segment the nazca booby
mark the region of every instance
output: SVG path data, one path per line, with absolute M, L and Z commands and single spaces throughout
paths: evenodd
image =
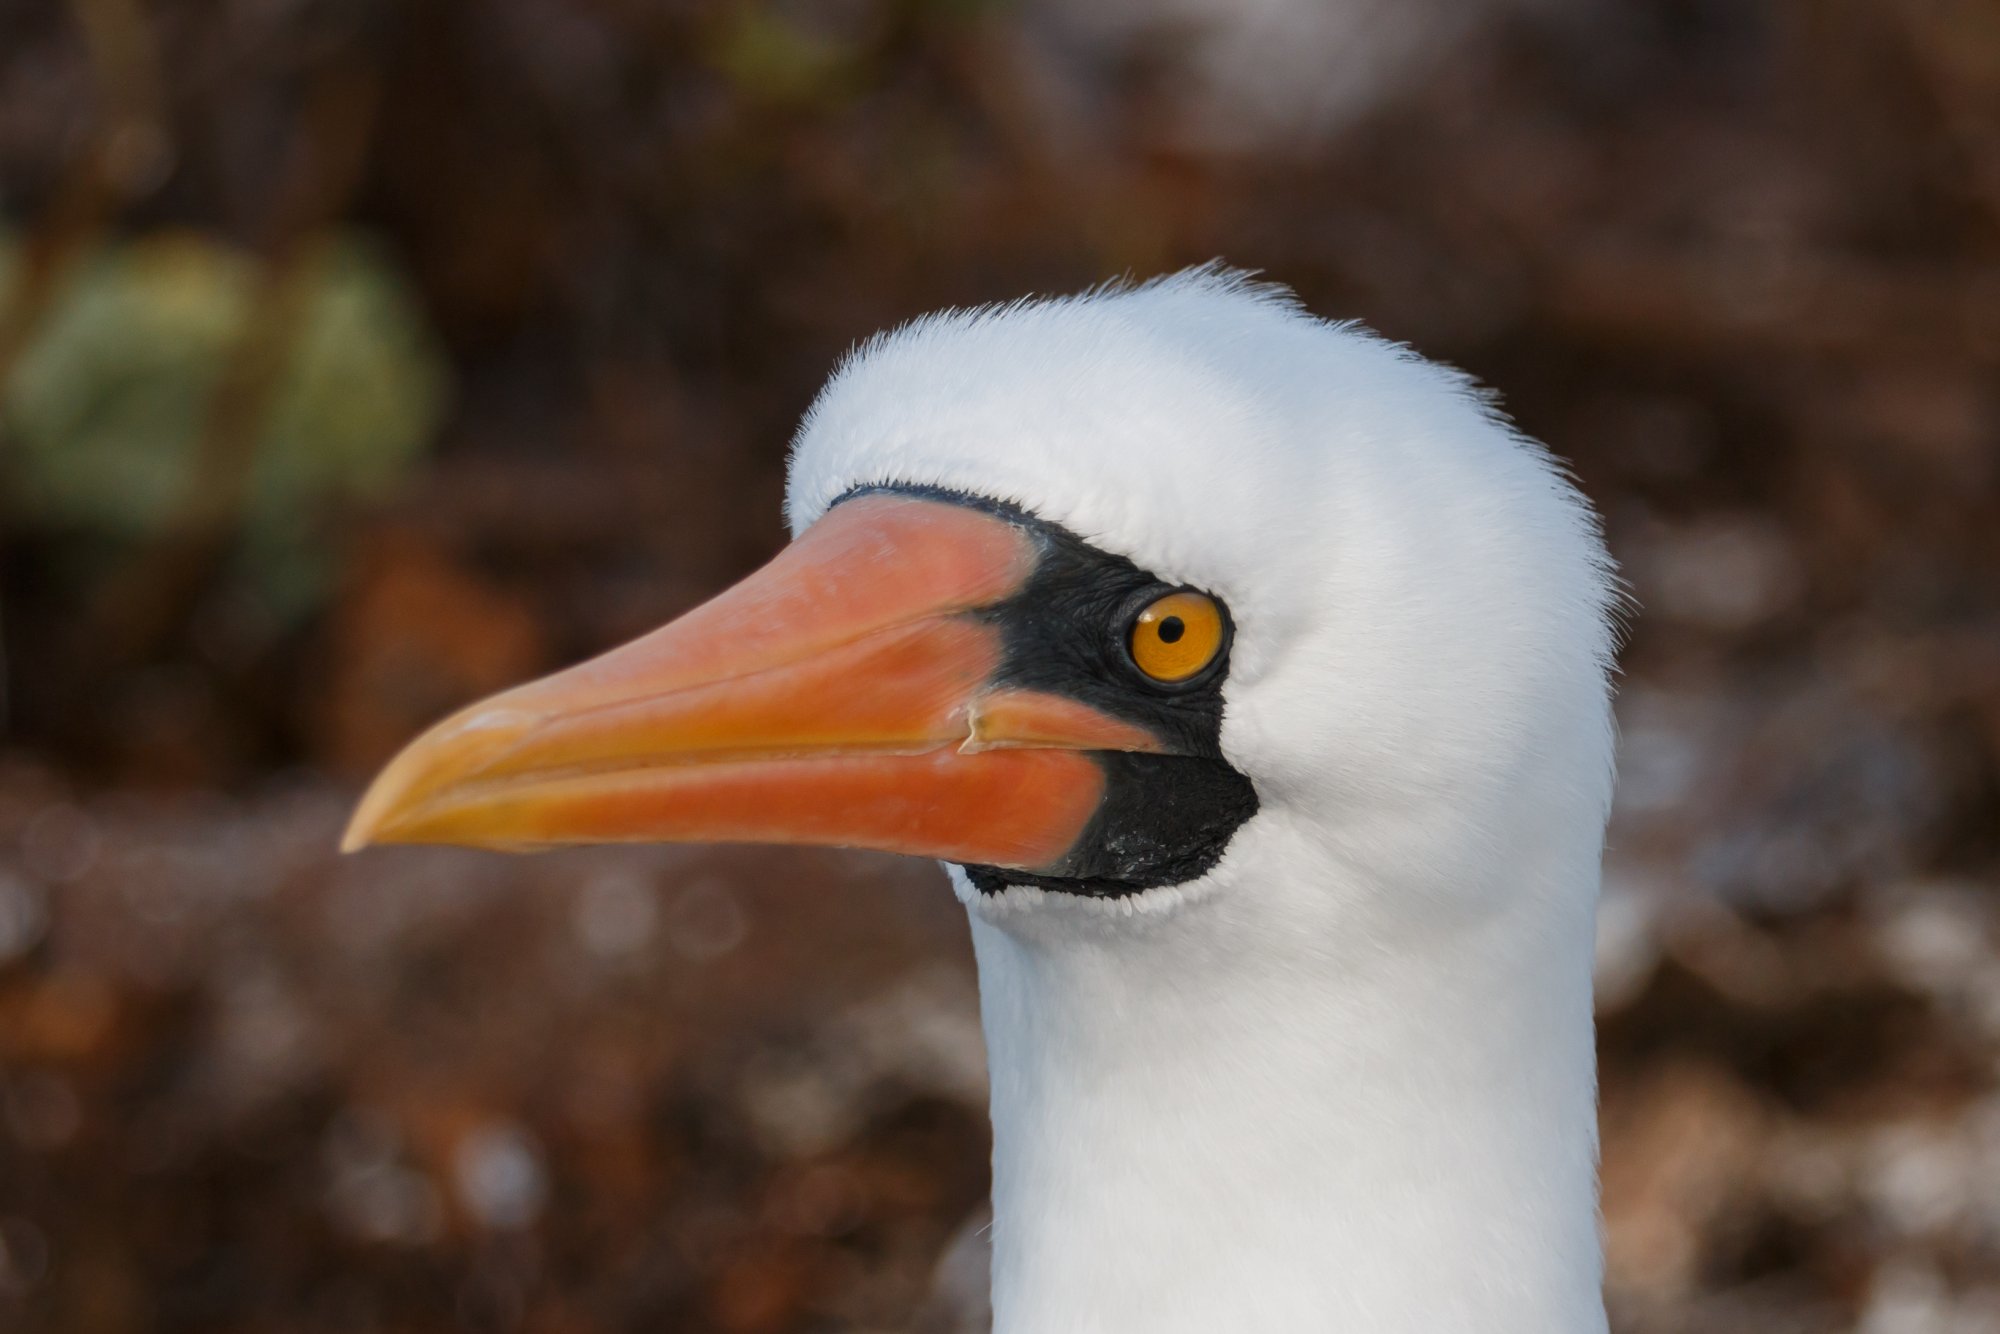
M 463 710 L 412 743 L 366 794 L 346 843 L 439 842 L 522 850 L 576 842 L 731 840 L 857 845 L 942 859 L 972 922 L 992 1086 L 996 1334 L 1295 1334 L 1299 1332 L 1562 1334 L 1602 1330 L 1590 960 L 1611 771 L 1612 574 L 1592 512 L 1547 453 L 1508 426 L 1469 379 L 1356 327 L 1311 318 L 1286 291 L 1213 266 L 1141 285 L 926 317 L 866 343 L 845 360 L 805 417 L 789 465 L 790 547 L 734 588 L 630 646 Z

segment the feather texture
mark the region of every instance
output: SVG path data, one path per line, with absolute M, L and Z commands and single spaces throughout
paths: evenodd
M 1547 452 L 1515 431 L 1469 378 L 1355 326 L 1314 319 L 1284 290 L 1213 265 L 1137 286 L 930 316 L 865 343 L 842 364 L 800 427 L 787 499 L 795 531 L 857 485 L 941 485 L 1018 505 L 1162 576 L 1219 593 L 1237 622 L 1221 732 L 1224 755 L 1256 785 L 1261 808 L 1201 879 L 1107 902 L 1024 887 L 985 897 L 954 877 L 972 917 L 993 1083 L 997 1334 L 1345 1330 L 1565 1334 L 1602 1329 L 1589 967 L 1603 828 L 1610 803 L 1615 582 L 1592 511 Z

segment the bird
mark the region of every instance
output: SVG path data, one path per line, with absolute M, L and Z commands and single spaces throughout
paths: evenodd
M 441 843 L 520 851 L 584 842 L 735 841 L 853 846 L 937 859 L 970 920 L 991 1083 L 994 1334 L 1294 1334 L 1299 1331 L 1568 1334 L 1603 1330 L 1591 973 L 1595 908 L 1614 773 L 1612 676 L 1621 594 L 1595 513 L 1562 463 L 1514 427 L 1474 379 L 1361 327 L 1313 316 L 1288 289 L 1216 263 L 1150 280 L 923 316 L 854 347 L 807 410 L 788 456 L 789 546 L 734 587 L 630 645 L 466 708 L 420 736 L 385 768 L 357 806 L 344 844 Z

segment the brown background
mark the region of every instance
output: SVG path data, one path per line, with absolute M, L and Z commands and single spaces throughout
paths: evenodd
M 963 924 L 932 868 L 883 858 L 705 849 L 588 853 L 521 861 L 446 851 L 332 855 L 345 804 L 386 751 L 452 704 L 649 628 L 775 549 L 785 440 L 820 379 L 852 340 L 911 314 L 1227 257 L 1488 379 L 1524 427 L 1573 461 L 1643 607 L 1625 653 L 1623 770 L 1600 958 L 1610 1290 L 1619 1331 L 1962 1333 L 2000 1329 L 2000 536 L 2000 6 L 1989 0 L 1508 0 L 1232 6 L 617 0 L 8 0 L 0 9 L 0 595 L 8 724 L 0 761 L 0 1326 L 34 1332 L 901 1330 L 985 1191 L 982 1077 Z M 314 314 L 336 289 L 373 313 L 316 341 Z M 357 253 L 367 276 L 340 288 L 331 257 Z

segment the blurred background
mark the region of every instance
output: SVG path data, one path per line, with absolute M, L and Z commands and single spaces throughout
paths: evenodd
M 691 848 L 508 859 L 462 852 L 333 853 L 357 784 L 404 738 L 460 702 L 651 628 L 777 548 L 784 448 L 797 416 L 844 347 L 914 313 L 1227 258 L 1486 378 L 1524 427 L 1573 461 L 1640 601 L 1620 687 L 1624 748 L 1599 958 L 1610 1291 L 1619 1332 L 1971 1334 L 2000 1326 L 2000 2 L 1953 0 L 5 0 L 0 41 L 0 1328 L 54 1334 L 905 1330 L 938 1280 L 963 1285 L 986 1184 L 983 1075 L 964 922 L 934 868 L 870 856 Z

